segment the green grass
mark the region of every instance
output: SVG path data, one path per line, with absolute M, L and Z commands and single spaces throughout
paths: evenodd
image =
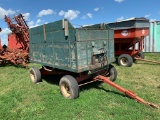
M 4 67 L 0 67 L 0 120 L 15 120 L 19 119 L 30 120 L 51 120 L 55 119 L 60 120 L 73 119 L 78 120 L 76 119 L 94 120 L 92 119 L 101 120 L 160 120 L 160 110 L 138 103 L 128 97 L 127 97 L 115 89 L 104 83 L 94 83 L 81 87 L 80 97 L 75 100 L 69 100 L 64 98 L 60 93 L 58 83 L 59 77 L 52 76 L 51 80 L 43 79 L 43 82 L 40 84 L 32 84 L 29 77 L 29 71 L 28 69 L 13 67 L 15 66 L 8 66 Z M 113 64 L 116 68 L 118 72 L 118 77 L 115 82 L 120 85 L 124 87 L 133 91 L 141 97 L 147 101 L 155 103 L 160 105 L 160 65 L 138 61 L 131 67 L 121 67 L 115 64 Z M 160 61 L 160 53 L 154 54 L 150 53 L 146 53 L 146 59 L 150 59 Z M 29 67 L 34 66 L 34 64 L 30 64 Z

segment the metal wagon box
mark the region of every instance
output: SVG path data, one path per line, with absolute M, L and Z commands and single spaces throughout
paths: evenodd
M 72 24 L 66 19 L 62 20 L 61 20 L 32 28 L 29 30 L 30 44 L 30 61 L 33 62 L 38 63 L 42 65 L 69 71 L 73 72 L 78 73 L 85 71 L 95 71 L 103 68 L 110 64 L 110 63 L 115 61 L 114 52 L 114 31 L 110 29 L 105 27 L 105 25 L 104 24 L 103 29 L 85 28 L 74 28 Z
M 130 19 L 118 22 L 110 23 L 106 24 L 110 27 L 115 30 L 114 34 L 114 38 L 133 38 L 137 37 L 146 36 L 149 34 L 149 20 L 144 18 L 133 18 L 131 19 Z
M 149 20 L 145 18 L 131 18 L 133 19 L 129 19 L 117 22 L 112 23 L 108 23 L 107 26 L 108 26 L 113 29 L 114 29 L 114 37 L 115 51 L 115 55 L 117 59 L 118 64 L 122 66 L 129 67 L 131 67 L 133 63 L 134 62 L 135 62 L 137 58 L 145 59 L 144 58 L 144 54 L 142 51 L 144 47 L 144 39 L 149 33 Z

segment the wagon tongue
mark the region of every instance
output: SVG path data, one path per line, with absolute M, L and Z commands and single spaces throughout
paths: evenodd
M 135 97 L 131 96 L 130 96 L 127 94 L 125 95 L 127 95 L 135 100 L 140 103 L 141 103 L 145 104 L 154 108 L 157 108 L 158 110 L 159 106 L 153 103 L 148 102 L 143 99 L 139 97 L 135 94 L 134 93 Z
M 154 108 L 159 108 L 159 106 L 155 104 L 148 102 L 138 96 L 133 92 L 122 87 L 111 81 L 106 77 L 99 75 L 95 77 L 94 80 L 97 80 L 102 81 L 106 83 L 115 88 L 126 95 L 140 103 L 141 103 L 145 104 Z
M 160 64 L 160 62 L 151 60 L 142 59 L 138 57 L 134 57 L 135 60 L 138 60 L 148 62 L 159 64 Z
M 159 106 L 158 105 L 151 103 L 148 102 L 147 104 L 152 107 L 155 108 L 157 108 L 158 110 Z

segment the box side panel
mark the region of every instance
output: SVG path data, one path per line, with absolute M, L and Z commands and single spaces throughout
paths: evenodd
M 137 21 L 135 24 L 135 28 L 149 28 L 150 26 L 150 25 L 149 21 Z
M 77 39 L 75 40 L 80 41 L 90 41 L 97 40 L 95 41 L 102 39 L 103 40 L 104 38 L 104 40 L 108 39 L 108 35 L 107 30 L 78 30 Z
M 77 30 L 77 61 L 78 71 L 83 71 L 96 69 L 100 69 L 111 63 L 115 61 L 114 54 L 114 41 L 113 37 L 114 31 L 112 30 Z M 105 59 L 107 60 L 104 62 L 102 62 L 104 58 Z
M 109 33 L 108 47 L 108 51 L 106 52 L 108 52 L 108 56 L 106 56 L 110 59 L 108 59 L 109 63 L 115 62 L 115 53 L 114 49 L 115 51 L 114 46 L 114 36 L 113 38 L 114 34 L 114 30 L 109 30 L 108 34 Z
M 57 31 L 64 30 L 64 23 L 65 25 L 64 21 L 68 21 L 67 25 L 68 23 L 68 29 L 74 29 L 74 28 L 70 22 L 68 20 L 64 19 L 65 20 L 61 20 L 49 23 L 45 24 L 44 23 L 46 30 L 47 34 L 49 32 Z
M 76 69 L 76 49 L 75 44 L 76 46 L 75 39 L 75 31 L 74 29 L 70 29 L 69 31 L 69 35 L 65 37 L 64 30 L 54 31 L 48 31 L 47 28 L 49 28 L 45 26 L 41 26 L 40 29 L 43 29 L 43 31 L 39 32 L 40 33 L 33 31 L 37 29 L 31 29 L 30 32 L 30 58 L 31 62 L 39 63 L 43 65 L 49 66 L 60 69 L 74 72 L 78 71 Z M 45 29 L 43 28 L 45 27 Z
M 118 30 L 114 30 L 114 38 L 134 38 L 143 36 L 147 36 L 149 33 L 149 28 L 133 28 L 129 29 L 124 29 Z M 124 41 L 127 39 L 120 39 Z

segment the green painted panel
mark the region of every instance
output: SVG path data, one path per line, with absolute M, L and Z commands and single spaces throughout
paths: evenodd
M 35 43 L 30 43 L 30 50 L 29 48 L 30 52 L 30 60 L 33 61 L 41 62 L 42 57 L 41 56 L 41 51 L 42 47 L 41 43 L 33 44 Z
M 81 29 L 83 30 L 77 30 L 77 41 L 84 41 L 91 40 L 95 40 L 106 39 L 104 40 L 108 39 L 108 30 L 103 29 L 105 30 L 93 30 L 95 29 L 91 30 L 85 30 Z
M 63 25 L 63 20 L 61 20 L 53 22 L 47 24 L 43 24 L 45 25 L 46 32 L 50 32 L 57 31 L 64 30 Z M 72 23 L 68 22 L 68 29 L 74 29 L 74 27 L 70 24 Z M 64 21 L 68 21 L 66 20 L 64 20 Z
M 43 27 L 44 26 L 39 26 L 31 29 L 29 29 L 29 33 L 30 35 L 31 33 L 30 38 L 32 41 L 30 42 L 35 43 L 43 42 L 44 40 Z
M 34 28 L 31 28 L 29 33 L 30 37 L 30 56 L 31 62 L 34 62 L 60 69 L 74 72 L 78 73 L 80 72 L 87 71 L 95 69 L 100 69 L 103 67 L 105 67 L 112 62 L 114 62 L 114 49 L 113 30 L 107 29 L 109 28 L 99 29 L 100 28 L 92 29 L 74 29 L 70 23 L 68 21 L 68 28 L 70 28 L 66 31 L 64 30 L 67 30 L 63 28 L 63 20 L 62 20 L 50 23 Z M 68 32 L 67 36 L 65 36 L 65 32 Z

